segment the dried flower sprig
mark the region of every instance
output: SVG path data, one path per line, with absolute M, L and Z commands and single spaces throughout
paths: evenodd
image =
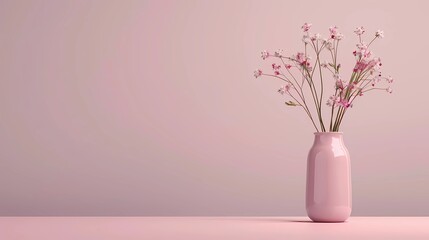
M 280 79 L 286 83 L 278 91 L 281 95 L 286 95 L 292 99 L 285 102 L 287 106 L 297 106 L 302 107 L 310 119 L 317 132 L 321 131 L 326 132 L 328 128 L 325 126 L 322 115 L 322 111 L 324 91 L 324 79 L 326 71 L 331 75 L 334 81 L 334 94 L 328 97 L 326 104 L 330 109 L 330 118 L 329 131 L 334 132 L 338 132 L 344 116 L 348 109 L 352 107 L 356 98 L 362 96 L 367 92 L 375 90 L 382 90 L 392 94 L 392 89 L 389 85 L 394 81 L 391 76 L 383 77 L 380 71 L 382 64 L 381 59 L 375 56 L 370 49 L 371 44 L 377 39 L 384 37 L 384 31 L 377 30 L 372 40 L 367 44 L 362 40 L 362 36 L 365 32 L 364 27 L 359 27 L 353 32 L 358 36 L 359 41 L 356 45 L 356 50 L 352 52 L 356 61 L 349 80 L 344 80 L 340 74 L 341 65 L 338 61 L 338 51 L 339 43 L 343 40 L 344 36 L 336 25 L 329 28 L 329 38 L 323 38 L 319 33 L 311 34 L 310 31 L 312 24 L 306 23 L 302 27 L 304 34 L 302 38 L 304 45 L 304 52 L 299 52 L 289 56 L 283 55 L 282 51 L 276 51 L 272 54 L 267 51 L 262 51 L 261 56 L 263 60 L 270 58 L 276 59 L 279 63 L 271 63 L 272 73 L 265 73 L 258 68 L 254 73 L 255 78 L 266 76 Z M 312 100 L 317 114 L 313 114 L 309 106 L 309 102 L 305 94 L 307 92 L 312 95 Z M 330 57 L 329 61 L 322 61 L 321 56 L 321 52 L 327 52 Z M 315 59 L 313 64 L 308 53 L 308 47 L 315 53 Z M 318 75 L 321 84 L 314 84 Z M 293 72 L 292 69 L 296 69 L 298 73 Z M 380 86 L 383 81 L 385 86 Z

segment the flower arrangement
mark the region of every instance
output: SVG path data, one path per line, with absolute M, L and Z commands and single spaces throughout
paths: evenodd
M 384 37 L 383 31 L 377 30 L 371 41 L 367 45 L 363 40 L 363 36 L 366 30 L 362 27 L 358 27 L 354 32 L 360 41 L 356 44 L 356 49 L 353 53 L 355 60 L 355 64 L 352 70 L 348 81 L 343 79 L 340 74 L 341 65 L 338 61 L 338 53 L 339 43 L 343 40 L 344 35 L 340 33 L 338 27 L 334 26 L 329 28 L 329 38 L 324 38 L 319 34 L 309 34 L 312 24 L 306 23 L 301 27 L 304 33 L 302 40 L 304 44 L 304 52 L 299 52 L 293 55 L 284 55 L 281 50 L 271 53 L 267 51 L 262 52 L 262 59 L 274 58 L 278 62 L 271 64 L 272 72 L 266 73 L 259 69 L 253 73 L 256 78 L 263 76 L 273 77 L 286 82 L 278 91 L 281 95 L 287 95 L 290 100 L 285 102 L 287 106 L 297 106 L 302 107 L 310 119 L 317 132 L 321 131 L 326 133 L 327 129 L 323 120 L 322 105 L 324 94 L 324 87 L 326 76 L 330 76 L 335 81 L 329 81 L 334 87 L 333 89 L 334 93 L 325 100 L 330 112 L 330 117 L 329 132 L 338 132 L 344 116 L 348 109 L 352 107 L 355 100 L 370 91 L 376 90 L 380 90 L 392 93 L 390 85 L 394 79 L 390 76 L 382 76 L 381 71 L 382 62 L 380 58 L 375 56 L 370 49 L 371 44 L 376 40 Z M 311 50 L 314 54 L 315 59 L 313 63 L 310 54 L 307 50 Z M 310 108 L 308 97 L 311 96 L 314 107 Z M 328 61 L 322 61 L 322 57 L 327 57 Z

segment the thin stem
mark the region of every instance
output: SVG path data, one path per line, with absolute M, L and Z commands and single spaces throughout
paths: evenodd
M 316 125 L 309 109 L 303 98 L 299 93 L 294 86 L 294 85 L 290 80 L 286 79 L 283 78 L 276 75 L 268 74 L 261 74 L 264 76 L 268 76 L 277 78 L 289 83 L 292 84 L 292 85 L 294 89 L 300 97 L 302 99 L 303 103 L 302 103 L 297 99 L 289 92 L 288 92 L 291 97 L 302 107 L 309 117 L 311 121 L 317 132 L 319 132 L 319 130 Z
M 333 126 L 333 119 L 334 111 L 335 103 L 333 103 L 331 107 L 331 111 L 330 124 L 330 131 L 333 131 L 332 124 Z M 336 97 L 338 90 L 339 89 L 336 89 L 334 97 L 335 95 Z
M 333 130 L 336 131 L 338 131 L 339 125 L 339 118 L 340 112 L 343 107 L 341 106 L 339 106 L 338 109 L 336 116 L 336 120 L 335 121 Z
M 370 45 L 374 42 L 377 37 L 377 36 L 373 38 L 367 46 L 368 49 Z
M 322 68 L 321 66 L 319 54 L 317 54 L 317 60 L 319 69 L 320 79 L 321 89 L 319 105 L 319 114 L 321 121 L 322 128 L 325 132 L 326 131 L 325 128 L 322 117 L 321 113 L 322 111 L 322 102 L 324 89 L 323 85 L 323 81 Z
M 363 93 L 368 92 L 374 90 L 386 90 L 386 88 L 373 88 L 369 89 L 361 92 Z

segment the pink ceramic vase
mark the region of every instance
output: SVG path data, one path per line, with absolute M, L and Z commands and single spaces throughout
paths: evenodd
M 351 213 L 352 202 L 351 197 L 351 188 L 350 159 L 348 151 L 343 142 L 343 134 L 339 132 L 316 132 L 315 139 L 312 147 L 310 150 L 307 161 L 307 174 L 306 197 L 306 208 L 309 218 L 316 222 L 342 222 L 348 219 Z

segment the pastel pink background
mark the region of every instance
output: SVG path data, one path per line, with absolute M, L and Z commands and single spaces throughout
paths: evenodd
M 345 67 L 350 67 L 353 59 L 351 53 L 355 40 L 353 28 L 364 25 L 370 33 L 382 28 L 387 36 L 375 45 L 376 53 L 384 59 L 384 71 L 395 77 L 394 94 L 373 94 L 361 99 L 345 119 L 343 127 L 345 142 L 351 154 L 353 183 L 353 215 L 429 215 L 428 137 L 429 132 L 427 58 L 429 51 L 426 45 L 429 34 L 426 30 L 428 4 L 424 1 L 116 1 L 9 1 L 0 1 L 0 215 L 305 215 L 304 202 L 306 157 L 313 140 L 313 129 L 301 110 L 285 107 L 283 97 L 275 92 L 281 83 L 273 80 L 253 78 L 253 69 L 271 64 L 260 59 L 260 50 L 284 48 L 289 54 L 301 47 L 300 26 L 306 21 L 312 22 L 315 30 L 324 34 L 329 26 L 337 24 L 346 36 L 340 57 Z

